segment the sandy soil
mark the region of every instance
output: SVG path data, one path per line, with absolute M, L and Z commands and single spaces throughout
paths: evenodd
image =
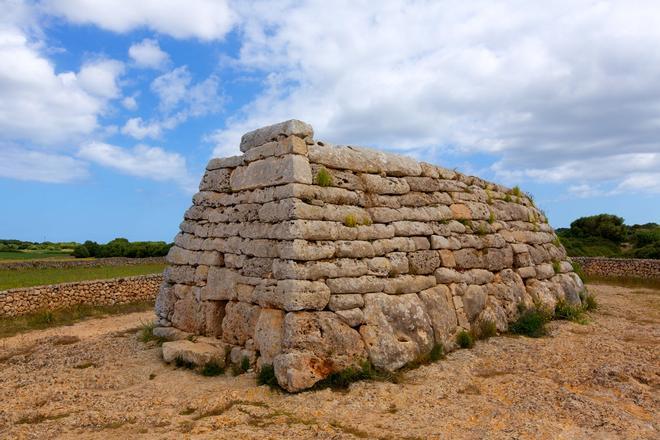
M 345 392 L 327 390 L 289 395 L 256 386 L 254 374 L 208 378 L 163 364 L 157 346 L 140 343 L 134 336 L 138 326 L 152 317 L 148 312 L 86 321 L 72 326 L 35 332 L 0 340 L 0 438 L 224 438 L 239 439 L 300 438 L 337 439 L 368 438 L 401 439 L 432 438 L 498 439 L 555 438 L 566 439 L 597 438 L 656 439 L 660 437 L 660 291 L 593 285 L 589 290 L 597 295 L 601 306 L 586 326 L 568 322 L 552 322 L 550 336 L 539 339 L 505 336 L 478 343 L 474 349 L 457 351 L 442 361 L 405 373 L 401 384 L 374 382 L 355 383 Z

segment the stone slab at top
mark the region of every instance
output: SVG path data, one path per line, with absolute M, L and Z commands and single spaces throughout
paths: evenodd
M 246 152 L 251 149 L 262 145 L 268 142 L 277 140 L 279 135 L 288 136 L 296 136 L 302 138 L 313 137 L 313 129 L 311 125 L 299 120 L 291 119 L 286 121 L 257 129 L 247 133 L 242 136 L 240 146 L 241 152 Z

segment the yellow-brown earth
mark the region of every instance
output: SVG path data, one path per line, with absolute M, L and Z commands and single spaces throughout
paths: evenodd
M 474 349 L 454 351 L 445 360 L 404 373 L 402 383 L 372 382 L 354 383 L 347 392 L 325 390 L 289 395 L 255 384 L 255 375 L 207 377 L 162 363 L 157 345 L 143 343 L 134 336 L 141 323 L 151 319 L 151 313 L 139 313 L 87 321 L 71 326 L 39 331 L 0 340 L 0 438 L 229 438 L 233 439 L 306 438 L 335 439 L 368 438 L 563 439 L 626 438 L 656 439 L 660 437 L 660 291 L 593 285 L 588 287 L 598 298 L 601 308 L 590 314 L 588 325 L 559 321 L 550 323 L 550 336 L 538 339 L 504 336 L 477 343 Z

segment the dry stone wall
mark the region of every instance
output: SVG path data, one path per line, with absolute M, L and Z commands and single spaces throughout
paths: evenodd
M 593 257 L 572 257 L 571 260 L 579 263 L 583 271 L 587 276 L 591 275 L 605 277 L 629 277 L 649 279 L 660 279 L 660 260 L 648 259 L 629 259 L 615 258 Z
M 161 274 L 78 282 L 13 289 L 0 292 L 0 318 L 8 318 L 44 310 L 57 310 L 81 304 L 92 305 L 114 305 L 155 299 L 163 279 Z
M 506 331 L 509 323 L 517 318 L 520 305 L 553 307 L 560 298 L 578 304 L 584 287 L 542 212 L 522 192 L 406 157 L 353 146 L 337 146 L 314 140 L 312 127 L 295 119 L 248 133 L 242 138 L 240 156 L 211 160 L 167 259 L 170 263 L 156 305 L 160 334 L 178 340 L 191 333 L 201 335 L 194 350 L 206 350 L 217 360 L 238 362 L 247 357 L 256 368 L 272 364 L 279 384 L 290 392 L 307 388 L 332 373 L 368 360 L 380 369 L 395 370 L 430 352 L 436 343 L 454 350 L 456 333 L 490 321 L 501 331 Z M 182 340 L 165 344 L 170 359 L 179 343 L 182 358 L 190 354 L 190 341 Z
M 161 264 L 165 263 L 165 257 L 159 257 L 132 258 L 122 257 L 111 257 L 109 258 L 87 259 L 64 259 L 60 260 L 56 259 L 48 259 L 4 262 L 0 262 L 0 269 L 16 270 L 29 269 L 55 268 L 88 267 L 121 266 L 149 264 Z

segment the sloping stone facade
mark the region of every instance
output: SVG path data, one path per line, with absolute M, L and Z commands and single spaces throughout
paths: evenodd
M 393 371 L 431 351 L 435 344 L 442 344 L 447 351 L 454 349 L 456 333 L 486 321 L 493 322 L 499 331 L 506 331 L 509 323 L 517 318 L 520 304 L 553 307 L 559 298 L 578 304 L 584 286 L 569 264 L 564 250 L 544 216 L 524 193 L 406 157 L 353 146 L 337 146 L 314 140 L 312 126 L 293 120 L 256 130 L 243 136 L 240 156 L 211 160 L 167 259 L 169 263 L 156 306 L 159 326 L 179 329 L 168 333 L 178 335 L 197 334 L 235 362 L 247 358 L 257 367 L 273 364 L 279 384 L 290 392 L 308 388 L 331 373 L 369 360 L 377 367 Z

